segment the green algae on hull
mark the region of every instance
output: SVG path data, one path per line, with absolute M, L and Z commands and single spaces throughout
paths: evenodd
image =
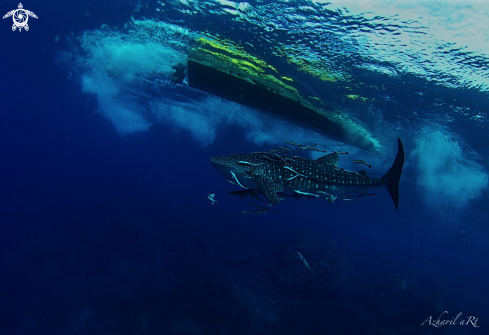
M 329 107 L 315 97 L 304 98 L 293 85 L 294 79 L 279 74 L 275 68 L 264 61 L 248 53 L 241 47 L 237 46 L 233 42 L 217 40 L 208 36 L 204 36 L 196 39 L 197 45 L 189 52 L 188 65 L 188 82 L 190 86 L 257 110 L 267 113 L 301 127 L 315 132 L 329 138 L 373 152 L 378 152 L 379 147 L 378 143 L 365 128 L 355 122 L 346 114 L 338 110 Z

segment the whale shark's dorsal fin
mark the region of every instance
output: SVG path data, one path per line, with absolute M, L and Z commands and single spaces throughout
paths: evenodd
M 325 155 L 317 159 L 316 161 L 325 163 L 329 165 L 331 165 L 338 166 L 339 160 L 339 154 L 335 152 L 333 152 L 333 153 Z
M 368 178 L 367 172 L 365 170 L 362 170 L 358 171 L 358 173 L 359 174 L 367 178 Z

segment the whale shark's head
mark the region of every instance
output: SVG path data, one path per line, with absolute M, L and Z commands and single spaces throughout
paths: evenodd
M 250 165 L 243 163 L 251 161 L 253 155 L 237 154 L 222 156 L 215 156 L 211 158 L 211 162 L 214 167 L 220 172 L 229 180 L 235 183 L 245 187 L 252 188 L 256 188 L 258 187 L 256 183 L 253 179 L 251 175 L 247 173 L 250 169 Z
M 228 155 L 226 156 L 215 156 L 211 158 L 211 162 L 216 169 L 227 177 L 232 178 L 231 170 L 234 174 L 239 175 L 246 174 L 245 167 L 241 164 L 239 164 L 240 160 L 239 156 L 243 155 Z

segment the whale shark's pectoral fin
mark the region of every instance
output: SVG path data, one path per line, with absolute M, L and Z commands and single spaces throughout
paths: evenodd
M 262 192 L 265 196 L 271 203 L 276 204 L 280 203 L 280 199 L 278 197 L 276 193 L 281 191 L 282 193 L 283 189 L 280 185 L 275 182 L 270 178 L 263 176 L 256 176 L 254 179 L 258 184 Z

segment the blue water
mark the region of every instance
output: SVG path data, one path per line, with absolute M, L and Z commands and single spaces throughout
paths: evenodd
M 302 1 L 233 3 L 227 1 L 99 2 L 49 2 L 22 4 L 39 18 L 29 18 L 29 31 L 11 31 L 12 18 L 2 19 L 0 65 L 0 334 L 481 334 L 487 325 L 489 264 L 487 194 L 489 79 L 489 7 L 481 3 L 342 2 L 330 4 Z M 301 94 L 318 97 L 360 124 L 377 140 L 381 154 L 372 154 L 304 130 L 264 114 L 181 85 L 170 85 L 171 65 L 184 61 L 196 37 L 204 35 L 233 41 L 292 79 Z M 341 156 L 340 166 L 355 170 L 352 159 L 364 159 L 373 165 L 369 176 L 381 176 L 393 162 L 397 137 L 402 138 L 406 153 L 398 213 L 383 188 L 357 201 L 328 203 L 321 199 L 286 199 L 265 215 L 242 215 L 256 201 L 227 194 L 237 189 L 210 165 L 210 156 L 268 150 L 291 141 L 351 152 Z M 434 321 L 446 310 L 442 319 L 450 320 L 462 313 L 456 325 L 433 326 L 424 322 L 431 316 Z M 458 322 L 470 316 L 478 317 L 478 328 Z M 0 6 L 4 13 L 17 8 L 17 2 L 5 1 Z M 298 250 L 309 261 L 312 274 L 297 256 Z M 215 192 L 218 203 L 213 206 L 206 197 Z M 348 93 L 364 99 L 344 99 Z M 335 81 L 324 80 L 325 72 Z

